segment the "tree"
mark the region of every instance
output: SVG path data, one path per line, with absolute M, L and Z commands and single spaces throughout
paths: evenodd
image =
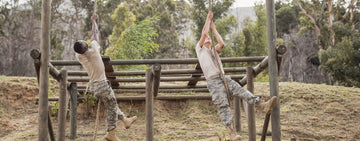
M 159 51 L 155 52 L 155 57 L 174 57 L 178 53 L 181 48 L 179 44 L 178 33 L 181 33 L 185 26 L 182 26 L 188 21 L 183 19 L 187 17 L 188 4 L 184 1 L 163 0 L 141 1 L 140 0 L 136 1 L 132 1 L 128 0 L 129 6 L 131 11 L 136 17 L 136 22 L 142 21 L 144 19 L 148 17 L 158 17 L 157 23 L 152 25 L 157 32 L 159 36 L 154 42 L 160 45 Z
M 208 0 L 190 0 L 190 2 L 192 6 L 190 9 L 191 11 L 191 18 L 195 23 L 196 24 L 192 27 L 192 31 L 196 34 L 195 35 L 196 40 L 199 40 L 201 36 L 202 28 L 205 22 L 207 16 L 208 10 Z M 214 14 L 213 19 L 214 23 L 217 19 L 220 19 L 228 15 L 226 13 L 234 1 L 235 0 L 222 0 L 224 1 L 217 0 L 213 0 L 212 5 L 212 10 Z
M 152 19 L 150 18 L 142 21 L 137 24 L 134 24 L 129 27 L 128 28 L 121 32 L 120 37 L 116 30 L 114 31 L 110 38 L 112 43 L 112 47 L 111 45 L 106 51 L 106 55 L 110 55 L 112 58 L 121 59 L 142 59 L 147 58 L 153 55 L 153 52 L 157 51 L 159 49 L 159 45 L 153 42 L 153 41 L 158 35 L 155 30 L 156 29 L 152 28 L 152 24 L 156 23 L 156 19 Z
M 360 65 L 359 67 L 360 59 L 360 51 L 354 49 L 351 37 L 344 37 L 341 42 L 337 43 L 335 47 L 332 47 L 326 50 L 321 50 L 320 53 L 320 59 L 322 63 L 322 65 L 326 72 L 330 73 L 332 77 L 336 80 L 340 82 L 340 84 L 347 86 L 353 86 L 360 87 Z

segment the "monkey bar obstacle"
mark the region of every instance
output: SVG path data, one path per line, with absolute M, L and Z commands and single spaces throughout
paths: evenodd
M 51 124 L 49 120 L 48 109 L 48 90 L 49 86 L 48 82 L 49 74 L 60 82 L 61 93 L 60 97 L 61 101 L 59 106 L 62 111 L 58 113 L 63 115 L 64 108 L 66 108 L 67 98 L 67 93 L 70 93 L 70 103 L 71 113 L 70 118 L 71 126 L 70 133 L 70 138 L 75 138 L 76 134 L 76 108 L 78 89 L 76 82 L 82 82 L 88 79 L 73 78 L 67 76 L 87 76 L 86 72 L 82 71 L 75 71 L 65 70 L 59 71 L 53 66 L 64 65 L 62 66 L 81 65 L 76 61 L 49 61 L 50 47 L 50 21 L 51 0 L 42 0 L 41 28 L 42 26 L 40 46 L 41 56 L 39 51 L 31 51 L 31 55 L 34 60 L 34 64 L 39 84 L 39 126 L 38 141 L 44 141 L 48 140 L 48 133 L 50 134 L 51 140 L 55 140 L 51 132 Z M 145 78 L 146 86 L 139 88 L 135 91 L 146 91 L 146 103 L 150 108 L 147 107 L 147 123 L 146 125 L 148 133 L 146 139 L 153 140 L 152 125 L 152 113 L 153 99 L 156 99 L 157 93 L 166 90 L 160 87 L 160 81 L 188 81 L 188 87 L 169 89 L 168 90 L 184 91 L 188 89 L 205 91 L 204 88 L 196 88 L 197 81 L 202 81 L 205 79 L 201 75 L 201 69 L 197 64 L 195 70 L 190 70 L 186 73 L 175 73 L 175 71 L 185 71 L 183 70 L 177 70 L 166 75 L 185 74 L 191 74 L 191 78 L 169 78 L 161 77 L 161 75 L 165 75 L 167 70 L 161 71 L 157 71 L 153 66 L 151 70 L 128 72 L 115 72 L 112 65 L 136 65 L 145 64 L 149 65 L 174 64 L 195 64 L 199 63 L 196 58 L 186 59 L 162 59 L 132 60 L 112 60 L 108 57 L 103 58 L 107 78 L 111 83 L 111 87 L 127 91 L 129 89 L 122 89 L 118 82 L 143 82 Z M 250 80 L 252 75 L 255 77 L 270 64 L 269 69 L 270 96 L 279 96 L 278 87 L 278 75 L 281 59 L 281 55 L 286 51 L 285 47 L 276 49 L 275 10 L 274 0 L 266 0 L 267 34 L 268 58 L 258 57 L 248 57 L 222 58 L 223 63 L 232 62 L 262 62 L 253 68 L 251 75 L 235 78 L 242 86 L 248 83 L 252 83 Z M 277 105 L 274 109 L 271 115 L 272 131 L 272 141 L 281 141 L 280 114 L 280 104 L 278 99 Z M 64 140 L 65 116 L 59 114 L 59 125 L 58 140 Z M 117 76 L 132 76 L 135 75 L 146 76 L 142 79 L 133 79 L 117 78 Z M 240 117 L 239 102 L 238 98 L 235 102 L 235 117 Z M 238 132 L 240 129 L 240 120 L 236 119 L 235 121 Z M 270 116 L 266 114 L 266 120 L 269 120 Z M 253 139 L 252 134 L 249 138 Z M 261 140 L 265 140 L 264 136 Z
M 146 118 L 147 140 L 153 140 L 153 124 L 149 122 L 153 122 L 153 100 L 211 100 L 211 95 L 167 95 L 157 96 L 158 93 L 179 93 L 188 91 L 197 92 L 208 92 L 207 85 L 197 85 L 198 82 L 205 81 L 201 68 L 198 62 L 197 58 L 183 59 L 155 59 L 133 60 L 112 60 L 107 56 L 102 56 L 105 67 L 106 76 L 115 92 L 118 93 L 145 93 L 145 96 L 116 96 L 117 100 L 122 101 L 128 100 L 139 101 L 146 101 Z M 59 71 L 56 67 L 67 66 L 78 66 L 81 64 L 77 61 L 51 60 L 48 65 L 49 74 L 60 83 L 60 98 L 48 98 L 48 101 L 59 101 L 59 126 L 58 139 L 64 139 L 65 131 L 65 114 L 67 102 L 70 98 L 70 138 L 76 138 L 76 104 L 85 100 L 84 96 L 78 96 L 78 93 L 84 93 L 86 87 L 83 83 L 90 81 L 86 71 L 64 70 Z M 268 57 L 242 57 L 222 58 L 223 63 L 230 63 L 259 62 L 255 67 L 224 67 L 225 73 L 231 73 L 230 77 L 238 82 L 242 86 L 251 83 L 248 88 L 251 91 L 253 91 L 253 78 L 267 68 L 268 64 Z M 114 71 L 113 66 L 118 65 L 147 65 L 151 66 L 149 69 L 136 71 Z M 254 115 L 253 105 L 248 106 L 249 124 L 249 134 L 255 139 L 255 120 L 252 119 Z M 236 97 L 234 101 L 235 109 L 235 128 L 240 132 L 240 100 Z M 165 64 L 168 65 L 191 64 L 195 64 L 195 69 L 176 69 L 162 70 L 160 66 Z M 39 75 L 39 65 L 41 57 L 41 53 L 37 50 L 32 50 L 30 54 L 34 60 L 35 69 Z M 161 83 L 165 82 L 180 82 L 181 80 L 188 83 L 184 85 L 167 85 Z M 277 48 L 279 58 L 286 50 L 284 45 Z M 132 83 L 136 85 L 120 85 L 120 82 Z M 83 85 L 77 85 L 81 81 Z

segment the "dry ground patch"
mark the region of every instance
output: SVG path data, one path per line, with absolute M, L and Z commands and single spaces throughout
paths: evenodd
M 347 87 L 300 83 L 280 82 L 281 123 L 283 140 L 290 140 L 291 137 L 295 137 L 299 140 L 334 140 L 355 141 L 360 139 L 360 124 L 359 120 L 360 114 L 360 89 Z M 157 140 L 218 140 L 218 136 L 226 132 L 217 115 L 217 109 L 209 100 L 192 100 L 162 101 L 156 100 L 154 108 L 154 138 Z M 35 102 L 38 92 L 36 78 L 22 77 L 10 77 L 0 76 L 0 140 L 37 140 L 38 117 L 38 108 Z M 139 117 L 136 123 L 129 130 L 123 129 L 123 125 L 119 123 L 118 137 L 122 140 L 145 140 L 145 102 L 139 101 L 120 101 L 119 106 L 125 113 L 131 116 L 135 115 Z M 91 140 L 93 135 L 96 106 L 90 102 L 79 104 L 78 114 L 78 137 L 74 140 Z M 255 83 L 255 93 L 261 95 L 269 95 L 269 87 L 268 83 L 260 83 Z M 101 112 L 100 127 L 98 134 L 99 141 L 105 134 L 105 112 Z M 264 113 L 258 110 L 256 113 L 256 119 L 257 131 L 261 131 L 264 118 Z M 58 85 L 55 81 L 51 80 L 49 93 L 49 97 L 57 97 L 58 90 Z M 240 134 L 247 140 L 247 124 L 243 111 L 242 113 L 242 130 Z M 56 113 L 51 117 L 55 131 L 57 131 Z M 56 107 L 56 103 L 50 102 L 51 105 Z M 69 125 L 67 125 L 67 133 L 69 133 Z M 266 140 L 271 140 L 269 136 Z M 183 93 L 186 94 L 195 94 L 193 93 Z

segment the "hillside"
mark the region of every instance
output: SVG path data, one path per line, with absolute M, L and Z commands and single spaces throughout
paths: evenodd
M 298 140 L 303 140 L 310 141 L 314 140 L 353 141 L 360 140 L 360 121 L 356 119 L 360 116 L 360 89 L 347 87 L 311 84 L 280 82 L 281 119 L 282 135 L 282 140 L 290 140 L 293 136 Z M 154 116 L 154 138 L 158 140 L 218 140 L 218 136 L 225 132 L 217 114 L 216 108 L 211 102 L 206 100 L 196 101 L 190 100 L 188 101 L 155 101 Z M 0 76 L 0 140 L 4 141 L 21 140 L 37 140 L 38 124 L 37 115 L 38 108 L 34 101 L 38 94 L 36 78 L 24 77 L 12 77 Z M 119 102 L 120 107 L 125 113 L 139 116 L 138 121 L 128 130 L 123 129 L 123 125 L 119 123 L 118 137 L 123 140 L 145 140 L 145 102 L 132 102 Z M 94 129 L 95 110 L 94 105 L 88 104 L 81 104 L 78 110 L 79 115 L 78 124 L 78 138 L 75 140 L 91 140 Z M 268 83 L 259 82 L 255 84 L 255 90 L 256 94 L 264 94 L 268 95 L 269 88 Z M 264 113 L 258 110 L 256 116 L 257 132 L 261 131 L 264 118 Z M 98 139 L 100 140 L 105 134 L 105 117 L 103 112 L 100 121 L 101 127 L 98 131 Z M 244 140 L 247 140 L 247 124 L 243 111 L 242 114 L 242 129 L 241 134 Z M 50 85 L 51 89 L 49 92 L 51 97 L 56 97 L 58 87 L 56 81 L 51 81 Z M 56 113 L 51 117 L 53 124 L 56 135 L 57 128 Z M 56 105 L 56 104 L 50 101 L 50 105 Z M 269 136 L 266 140 L 271 140 Z

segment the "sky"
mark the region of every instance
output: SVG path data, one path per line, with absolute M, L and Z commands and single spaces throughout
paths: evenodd
M 255 2 L 263 2 L 261 3 L 265 4 L 265 0 L 235 0 L 235 1 L 232 6 L 232 8 L 237 7 L 253 7 Z

